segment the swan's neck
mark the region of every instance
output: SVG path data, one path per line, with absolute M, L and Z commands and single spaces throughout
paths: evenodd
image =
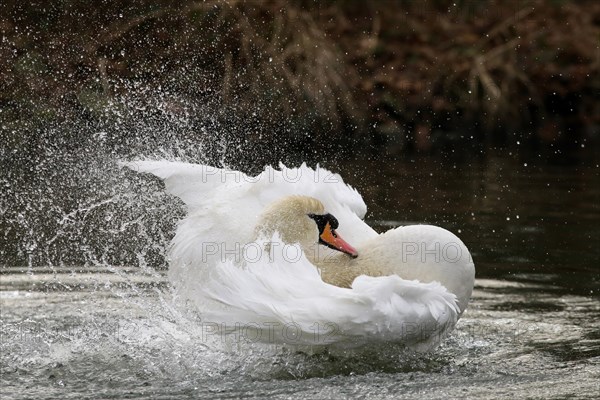
M 341 253 L 330 254 L 317 260 L 312 260 L 320 271 L 323 281 L 339 287 L 350 287 L 355 278 L 361 275 L 374 276 L 384 276 L 394 274 L 394 270 L 385 265 L 382 265 L 382 260 L 377 258 L 378 255 L 367 249 L 359 250 L 359 257 L 354 259 L 345 254 Z

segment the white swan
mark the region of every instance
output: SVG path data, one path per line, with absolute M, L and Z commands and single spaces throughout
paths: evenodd
M 418 350 L 428 350 L 437 345 L 454 326 L 467 305 L 473 287 L 475 270 L 467 248 L 455 235 L 439 227 L 423 225 L 400 227 L 379 235 L 363 221 L 366 208 L 361 196 L 352 188 L 344 184 L 340 176 L 320 168 L 287 168 L 281 164 L 279 171 L 269 167 L 254 178 L 240 172 L 201 165 L 163 161 L 135 161 L 121 164 L 139 172 L 149 172 L 163 179 L 168 192 L 181 198 L 187 206 L 189 215 L 179 224 L 170 253 L 170 277 L 180 297 L 195 304 L 201 311 L 209 333 L 231 329 L 243 332 L 246 339 L 297 344 L 324 344 L 350 346 L 376 341 L 396 341 Z

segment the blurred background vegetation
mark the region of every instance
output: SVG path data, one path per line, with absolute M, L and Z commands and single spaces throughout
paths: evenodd
M 152 135 L 185 121 L 186 140 L 203 142 L 205 154 L 224 140 L 241 148 L 253 147 L 253 157 L 273 162 L 289 151 L 325 150 L 366 151 L 393 156 L 414 153 L 463 153 L 469 156 L 484 154 L 489 148 L 521 146 L 558 163 L 573 163 L 581 152 L 594 152 L 600 139 L 600 1 L 545 0 L 432 0 L 426 1 L 396 0 L 251 1 L 119 0 L 102 1 L 74 0 L 35 1 L 3 0 L 0 6 L 0 114 L 3 160 L 24 163 L 54 139 L 59 147 L 75 147 L 99 132 L 122 154 L 141 116 L 160 125 Z
M 491 249 L 510 257 L 533 238 L 544 243 L 562 243 L 566 219 L 550 225 L 559 238 L 554 241 L 526 233 L 513 249 L 506 244 L 516 226 L 506 222 L 514 213 L 525 224 L 526 210 L 518 211 L 524 201 L 555 216 L 582 210 L 581 225 L 570 233 L 575 249 L 592 242 L 590 207 L 595 210 L 600 140 L 600 2 L 596 0 L 567 1 L 519 0 L 426 1 L 390 0 L 266 0 L 262 1 L 110 0 L 1 0 L 0 11 L 0 263 L 16 265 L 166 265 L 163 258 L 176 222 L 182 215 L 156 181 L 128 177 L 117 168 L 115 160 L 147 157 L 211 163 L 257 173 L 266 164 L 320 164 L 340 172 L 364 193 L 375 220 L 422 221 L 462 229 L 466 239 L 488 237 Z M 533 179 L 516 187 L 534 188 L 532 197 L 513 189 L 513 181 L 521 176 Z M 582 247 L 578 259 L 584 264 L 595 254 Z M 555 218 L 534 212 L 532 225 Z

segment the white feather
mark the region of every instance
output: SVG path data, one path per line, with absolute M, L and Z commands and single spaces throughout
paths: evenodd
M 366 205 L 358 192 L 344 183 L 340 176 L 322 168 L 312 169 L 303 164 L 298 168 L 288 168 L 281 164 L 279 170 L 268 167 L 254 178 L 240 172 L 198 165 L 164 161 L 134 161 L 121 164 L 139 172 L 149 172 L 163 179 L 168 192 L 182 199 L 188 207 L 188 216 L 180 222 L 172 243 L 170 277 L 181 299 L 193 302 L 203 315 L 205 323 L 216 323 L 223 332 L 236 327 L 254 332 L 256 340 L 310 345 L 321 344 L 351 346 L 373 341 L 398 341 L 418 350 L 428 349 L 436 345 L 454 326 L 461 313 L 456 296 L 439 283 L 431 280 L 427 283 L 403 279 L 396 275 L 378 277 L 360 276 L 354 280 L 351 288 L 341 288 L 323 282 L 318 271 L 296 247 L 299 256 L 293 259 L 281 252 L 293 250 L 293 245 L 282 243 L 277 236 L 270 238 L 271 252 L 262 252 L 256 258 L 242 257 L 245 249 L 263 249 L 264 241 L 253 242 L 254 230 L 262 210 L 273 201 L 285 196 L 299 194 L 316 198 L 340 221 L 338 231 L 350 244 L 377 243 L 379 235 L 362 220 L 366 212 Z M 466 247 L 452 234 L 440 228 L 422 227 L 417 230 L 402 228 L 381 236 L 381 240 L 392 240 L 417 232 L 420 240 L 458 240 L 467 252 Z M 472 263 L 464 268 L 472 268 Z

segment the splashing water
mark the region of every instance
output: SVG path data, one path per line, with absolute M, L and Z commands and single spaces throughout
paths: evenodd
M 157 96 L 153 104 L 144 104 L 137 98 L 119 99 L 105 111 L 105 121 L 95 125 L 78 121 L 47 127 L 40 134 L 37 145 L 23 153 L 14 151 L 5 158 L 11 165 L 2 176 L 3 193 L 2 294 L 3 311 L 2 320 L 3 372 L 12 377 L 36 375 L 38 379 L 48 378 L 60 388 L 69 380 L 64 377 L 82 369 L 93 375 L 94 365 L 121 372 L 135 364 L 142 380 L 164 373 L 176 380 L 199 375 L 203 378 L 234 371 L 266 379 L 271 376 L 286 377 L 316 376 L 357 371 L 331 360 L 338 358 L 317 348 L 313 354 L 295 353 L 284 346 L 266 346 L 252 343 L 246 337 L 213 335 L 199 321 L 199 316 L 174 305 L 165 275 L 168 263 L 165 258 L 176 224 L 186 213 L 181 201 L 164 193 L 160 182 L 125 173 L 117 167 L 116 160 L 134 155 L 223 164 L 239 153 L 237 131 L 227 137 L 218 121 L 194 119 L 193 115 L 202 113 L 197 104 L 181 104 L 176 116 L 163 96 Z M 396 357 L 390 357 L 383 368 L 408 368 Z M 115 373 L 106 371 L 107 379 L 116 381 Z M 18 387 L 23 381 L 11 381 L 9 387 Z M 367 372 L 372 364 L 367 361 L 362 368 Z M 237 159 L 237 166 L 252 155 Z M 389 357 L 380 352 L 381 361 Z
M 518 397 L 576 394 L 592 397 L 598 388 L 600 344 L 597 332 L 600 309 L 596 300 L 580 293 L 568 294 L 547 283 L 479 280 L 472 304 L 450 338 L 433 354 L 414 354 L 398 346 L 373 346 L 350 350 L 334 350 L 321 347 L 301 351 L 288 347 L 256 343 L 243 335 L 216 335 L 202 324 L 202 316 L 174 302 L 166 275 L 168 261 L 165 257 L 178 220 L 186 214 L 182 202 L 163 193 L 161 182 L 121 171 L 116 165 L 118 158 L 149 157 L 227 165 L 252 171 L 276 160 L 282 153 L 264 154 L 260 145 L 249 149 L 232 110 L 218 110 L 216 106 L 184 101 L 173 96 L 146 92 L 115 101 L 94 124 L 83 119 L 44 127 L 34 140 L 2 150 L 0 244 L 1 269 L 0 390 L 2 397 L 78 397 L 75 393 L 85 391 L 98 397 L 207 395 L 220 398 L 245 395 L 306 398 L 360 395 L 422 397 L 423 392 L 432 395 L 493 397 L 510 389 L 519 391 Z M 390 209 L 380 225 L 401 225 Z M 528 314 L 525 303 L 535 311 Z M 284 162 L 298 162 L 292 156 Z

